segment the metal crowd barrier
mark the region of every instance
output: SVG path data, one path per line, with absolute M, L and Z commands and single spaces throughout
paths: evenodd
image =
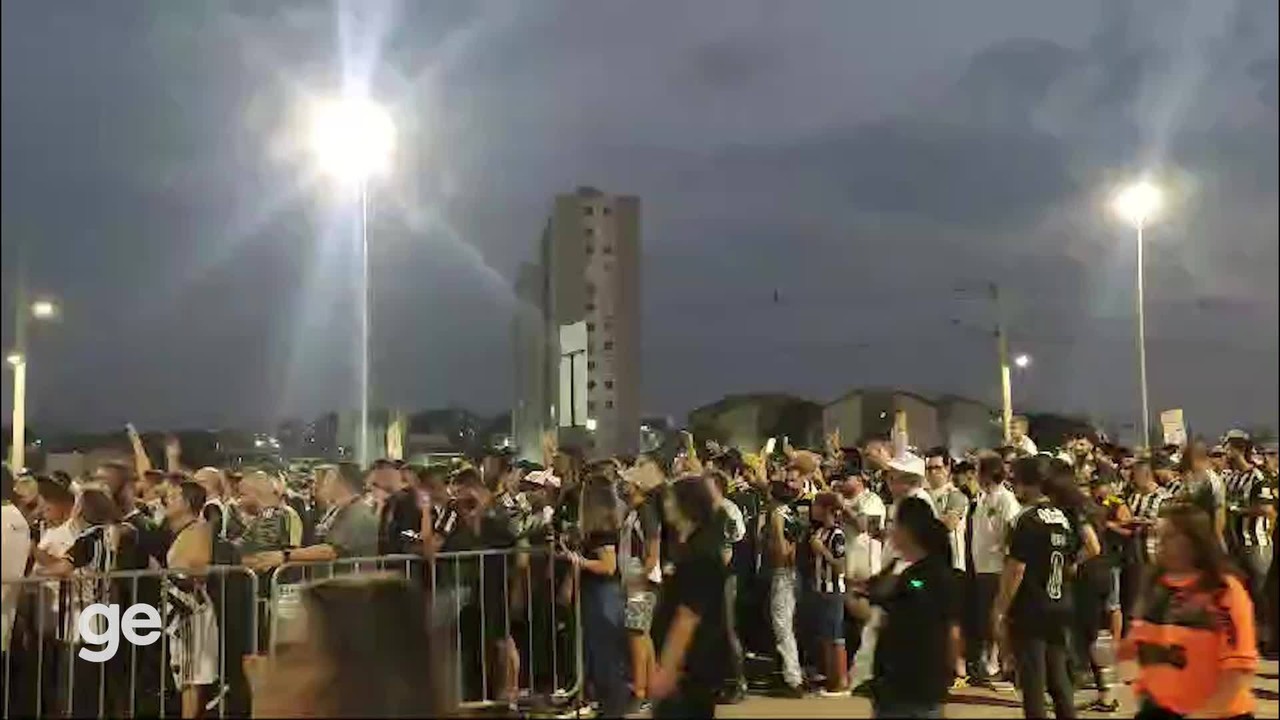
M 570 593 L 568 605 L 561 604 L 561 582 L 578 580 L 567 564 L 556 562 L 550 548 L 516 548 L 437 553 L 428 560 L 414 554 L 286 563 L 273 569 L 267 583 L 265 615 L 269 629 L 264 640 L 266 652 L 273 656 L 282 642 L 281 625 L 297 617 L 301 592 L 305 585 L 340 575 L 396 572 L 415 582 L 423 583 L 435 628 L 448 634 L 451 675 L 459 705 L 467 709 L 527 703 L 549 709 L 578 700 L 584 687 L 580 602 L 576 589 Z M 499 687 L 497 675 L 510 677 L 512 660 L 519 660 L 514 687 Z M 504 672 L 495 672 L 491 662 L 504 660 L 502 654 L 508 655 Z
M 17 616 L 3 660 L 3 717 L 180 717 L 183 702 L 172 663 L 176 645 L 184 636 L 166 630 L 183 614 L 173 596 L 175 589 L 191 589 L 193 579 L 207 591 L 217 624 L 216 679 L 201 693 L 202 716 L 247 717 L 252 713 L 251 685 L 245 674 L 245 660 L 274 656 L 284 641 L 280 626 L 299 616 L 302 589 L 308 584 L 343 575 L 396 573 L 424 587 L 434 628 L 445 636 L 451 662 L 447 668 L 461 708 L 476 708 L 521 704 L 536 712 L 577 704 L 584 688 L 584 662 L 577 572 L 555 558 L 549 547 L 438 553 L 428 560 L 414 554 L 281 564 L 263 578 L 241 566 L 211 566 L 198 577 L 177 569 L 74 574 L 66 577 L 34 576 L 3 583 L 6 608 L 12 591 Z M 117 622 L 117 655 L 99 664 L 77 657 L 83 647 L 77 628 L 80 611 L 94 603 L 119 605 L 118 622 L 132 603 L 153 604 L 161 615 L 161 637 L 156 643 L 140 647 L 125 639 Z M 507 663 L 501 673 L 493 670 L 496 659 Z M 516 661 L 519 667 L 514 683 L 509 680 Z
M 217 717 L 250 715 L 251 699 L 243 671 L 243 657 L 258 653 L 256 615 L 251 610 L 259 588 L 256 574 L 241 566 L 212 566 L 198 575 L 183 570 L 146 570 L 99 573 L 76 572 L 64 577 L 36 575 L 2 583 L 6 612 L 12 607 L 15 621 L 3 659 L 3 717 L 180 717 L 182 702 L 173 664 L 176 643 L 185 643 L 186 651 L 178 649 L 179 654 L 189 656 L 195 645 L 193 623 L 181 621 L 189 616 L 180 597 L 196 597 L 198 609 L 211 608 L 216 629 L 213 683 L 205 688 L 200 699 L 203 717 L 216 708 Z M 140 648 L 122 634 L 124 611 L 138 602 L 153 606 L 160 617 L 159 640 Z M 106 617 L 94 623 L 93 632 L 108 635 L 106 643 L 88 643 L 80 634 L 80 612 L 92 604 L 118 605 L 114 630 Z M 118 644 L 114 656 L 96 663 L 79 656 L 80 650 L 100 651 L 110 646 L 112 635 Z

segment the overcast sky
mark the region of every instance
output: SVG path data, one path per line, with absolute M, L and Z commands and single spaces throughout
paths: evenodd
M 513 387 L 510 278 L 532 255 L 553 194 L 586 184 L 643 198 L 643 400 L 647 412 L 678 415 L 728 393 L 777 390 L 825 401 L 856 385 L 887 385 L 997 399 L 992 341 L 974 328 L 990 327 L 991 307 L 952 290 L 996 279 L 1005 287 L 1015 348 L 1035 358 L 1014 380 L 1019 408 L 1081 412 L 1112 421 L 1135 416 L 1134 233 L 1105 212 L 1107 194 L 1119 181 L 1149 169 L 1171 189 L 1170 207 L 1147 231 L 1149 365 L 1153 409 L 1184 407 L 1194 429 L 1216 432 L 1236 423 L 1277 423 L 1277 3 L 1201 0 L 791 2 L 735 0 L 616 2 L 75 2 L 3 2 L 2 228 L 5 344 L 11 343 L 14 287 L 22 266 L 32 287 L 63 299 L 65 319 L 33 333 L 30 405 L 34 424 L 88 427 L 260 423 L 353 403 L 356 251 L 349 201 L 316 178 L 298 148 L 299 109 L 310 96 L 366 85 L 392 108 L 399 130 L 395 171 L 372 189 L 376 401 L 414 408 L 456 404 L 487 412 L 509 408 Z

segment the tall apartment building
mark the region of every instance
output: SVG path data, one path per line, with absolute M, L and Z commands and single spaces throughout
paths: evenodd
M 562 443 L 579 445 L 592 454 L 635 453 L 638 447 L 640 418 L 639 198 L 606 194 L 586 186 L 570 194 L 558 195 L 541 238 L 538 262 L 523 265 L 516 280 L 516 294 L 520 302 L 513 327 L 516 375 L 516 397 L 512 415 L 514 441 L 522 456 L 538 457 L 541 432 L 558 427 Z

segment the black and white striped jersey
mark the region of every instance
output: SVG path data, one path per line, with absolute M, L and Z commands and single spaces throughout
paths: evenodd
M 1129 560 L 1139 566 L 1154 562 L 1158 546 L 1157 529 L 1153 522 L 1158 519 L 1161 507 L 1169 496 L 1164 489 L 1158 487 L 1148 493 L 1134 491 L 1128 496 L 1127 503 L 1134 518 L 1152 521 L 1152 524 L 1136 528 L 1130 546 Z
M 815 590 L 824 593 L 845 593 L 845 562 L 846 542 L 844 530 L 839 526 L 829 527 L 814 527 L 813 534 L 830 553 L 834 562 L 829 562 L 822 554 L 813 553 L 813 579 Z
M 1250 514 L 1252 510 L 1274 502 L 1275 492 L 1263 473 L 1254 467 L 1239 471 L 1234 471 L 1227 476 L 1225 484 L 1227 497 L 1228 519 L 1228 540 L 1232 548 L 1265 547 L 1271 544 L 1271 520 L 1265 516 Z

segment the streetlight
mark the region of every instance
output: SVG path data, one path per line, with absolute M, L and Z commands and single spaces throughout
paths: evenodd
M 7 354 L 6 361 L 13 371 L 13 397 L 10 458 L 10 467 L 16 473 L 25 466 L 25 420 L 28 359 L 27 354 L 27 326 L 31 319 L 46 321 L 55 320 L 60 312 L 57 303 L 49 299 L 41 299 L 30 303 L 26 301 L 25 289 L 20 283 L 15 324 L 16 348 Z
M 364 97 L 350 96 L 318 103 L 312 110 L 309 138 L 310 148 L 321 170 L 339 182 L 352 184 L 358 188 L 360 200 L 361 290 L 360 360 L 359 364 L 360 384 L 360 428 L 357 438 L 357 462 L 363 467 L 369 464 L 370 299 L 368 225 L 368 186 L 370 178 L 388 171 L 395 139 L 395 128 L 390 116 L 383 107 Z
M 1162 204 L 1162 193 L 1157 186 L 1146 180 L 1141 180 L 1124 188 L 1117 193 L 1113 201 L 1113 210 L 1136 229 L 1137 260 L 1136 271 L 1136 303 L 1139 379 L 1141 398 L 1141 418 L 1142 448 L 1150 444 L 1150 413 L 1149 408 L 1145 340 L 1144 281 L 1144 226 L 1158 212 Z
M 1019 354 L 1014 359 L 1014 365 L 1020 369 L 1025 369 L 1031 365 L 1032 360 L 1030 356 L 1026 354 Z

